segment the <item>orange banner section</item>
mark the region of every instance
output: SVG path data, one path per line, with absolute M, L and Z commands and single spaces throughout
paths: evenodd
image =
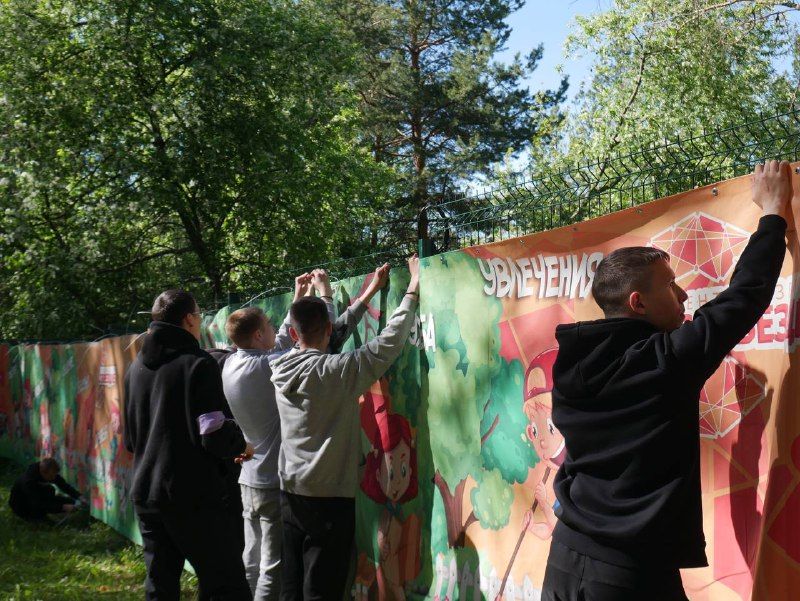
M 750 177 L 742 177 L 564 228 L 448 254 L 443 267 L 433 258 L 423 280 L 423 312 L 430 311 L 437 328 L 437 347 L 428 353 L 432 364 L 440 364 L 454 344 L 438 331 L 452 330 L 446 304 L 426 301 L 433 289 L 446 289 L 453 284 L 452 268 L 467 254 L 475 265 L 464 264 L 459 276 L 464 285 L 451 291 L 457 298 L 451 304 L 463 343 L 485 346 L 486 362 L 521 367 L 520 395 L 497 412 L 499 424 L 513 412 L 524 413 L 525 431 L 513 433 L 526 439 L 537 454 L 533 466 L 521 480 L 499 469 L 513 496 L 501 526 L 481 517 L 486 510 L 477 507 L 489 473 L 484 446 L 472 452 L 482 452 L 482 468 L 458 470 L 432 440 L 434 465 L 449 486 L 440 488 L 449 534 L 454 520 L 466 543 L 449 535 L 449 546 L 433 546 L 442 588 L 431 595 L 460 590 L 463 596 L 479 589 L 487 598 L 536 599 L 541 588 L 552 531 L 555 524 L 553 480 L 563 457 L 564 440 L 550 419 L 552 382 L 550 372 L 557 349 L 554 332 L 558 323 L 599 319 L 603 315 L 589 295 L 594 273 L 603 256 L 622 246 L 654 246 L 669 253 L 678 284 L 688 292 L 687 317 L 726 288 L 738 259 L 758 221 L 760 209 L 752 203 Z M 683 571 L 684 584 L 692 601 L 743 599 L 795 599 L 800 589 L 800 359 L 800 292 L 797 278 L 799 253 L 796 232 L 791 231 L 781 277 L 769 307 L 754 329 L 737 345 L 703 389 L 698 409 L 701 432 L 704 525 L 711 567 Z M 438 406 L 457 393 L 452 379 L 446 384 L 433 375 L 438 365 L 430 372 L 430 415 L 439 420 Z M 481 299 L 472 291 L 474 310 L 458 307 L 458 297 L 477 281 L 482 285 Z M 491 315 L 497 302 L 497 332 L 482 332 L 472 322 Z M 462 549 L 477 549 L 480 560 L 463 575 Z M 452 423 L 464 423 L 466 410 L 453 402 Z M 456 506 L 448 496 L 457 484 L 465 488 Z M 492 405 L 488 402 L 478 430 L 484 433 Z M 493 432 L 482 436 L 481 445 L 490 444 Z M 479 518 L 467 524 L 462 517 L 471 513 Z M 431 424 L 432 437 L 445 421 Z M 511 452 L 500 459 L 514 461 Z M 458 588 L 467 581 L 472 587 Z

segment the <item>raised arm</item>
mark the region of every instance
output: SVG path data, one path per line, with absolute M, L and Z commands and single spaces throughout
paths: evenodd
M 274 350 L 278 352 L 290 350 L 294 346 L 294 342 L 289 334 L 290 318 L 289 311 L 276 333 Z M 307 292 L 312 285 L 312 275 L 309 273 L 303 273 L 295 278 L 295 283 L 294 296 L 292 302 L 294 302 L 306 295 Z
M 377 292 L 385 286 L 388 280 L 390 268 L 390 264 L 386 263 L 376 269 L 370 282 L 359 298 L 351 305 L 335 320 L 330 345 L 332 352 L 339 352 L 346 341 L 355 330 L 366 312 L 369 304 Z
M 415 316 L 419 295 L 419 259 L 414 255 L 408 261 L 411 277 L 408 288 L 400 305 L 393 313 L 380 335 L 354 351 L 340 355 L 331 355 L 324 365 L 325 370 L 340 377 L 340 386 L 350 394 L 360 394 L 385 373 L 403 350 L 415 321 Z
M 692 320 L 670 333 L 669 337 L 675 354 L 681 361 L 693 366 L 693 372 L 704 380 L 710 376 L 724 358 L 755 325 L 771 302 L 785 255 L 786 216 L 792 196 L 791 171 L 787 162 L 771 161 L 764 165 L 758 165 L 753 176 L 753 200 L 763 211 L 756 231 L 751 237 L 738 262 L 728 289 L 696 311 Z M 794 198 L 791 204 L 798 204 Z
M 316 269 L 311 272 L 311 284 L 314 290 L 321 299 L 325 302 L 330 322 L 333 323 L 336 321 L 336 315 L 335 306 L 333 302 L 333 291 L 330 282 L 330 278 L 328 272 L 323 269 Z

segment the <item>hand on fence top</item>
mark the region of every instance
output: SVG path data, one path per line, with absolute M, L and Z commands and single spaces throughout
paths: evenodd
M 408 267 L 411 277 L 407 291 L 409 293 L 418 294 L 419 290 L 419 257 L 415 254 L 408 259 Z
M 295 278 L 295 286 L 294 301 L 296 301 L 302 297 L 305 296 L 308 290 L 311 285 L 312 275 L 308 273 L 303 273 Z
M 387 262 L 374 271 L 372 280 L 359 298 L 362 303 L 368 304 L 376 293 L 387 284 L 390 266 Z
M 324 269 L 314 269 L 311 273 L 312 283 L 317 292 L 321 296 L 332 296 L 332 290 L 328 272 Z
M 390 267 L 388 263 L 384 263 L 383 265 L 375 269 L 373 279 L 369 285 L 377 289 L 380 289 L 384 287 L 388 281 Z
M 786 210 L 792 197 L 792 173 L 788 162 L 773 160 L 765 163 L 756 165 L 753 177 L 753 202 L 762 209 L 763 215 L 777 215 L 788 217 Z

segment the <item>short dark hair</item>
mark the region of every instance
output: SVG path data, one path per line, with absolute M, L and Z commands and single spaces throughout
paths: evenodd
M 669 263 L 669 255 L 661 249 L 648 247 L 623 247 L 615 250 L 606 256 L 599 264 L 592 283 L 592 295 L 597 303 L 606 315 L 624 313 L 629 296 L 634 290 L 646 291 L 650 285 L 649 275 L 651 266 L 659 260 L 665 260 Z
M 197 305 L 195 299 L 191 293 L 181 289 L 171 289 L 161 293 L 155 300 L 151 311 L 153 320 L 158 321 L 165 322 L 173 325 L 180 326 L 185 316 L 194 313 Z
M 40 469 L 53 473 L 60 473 L 60 466 L 58 462 L 54 458 L 50 457 L 44 457 L 40 462 Z
M 248 307 L 234 311 L 229 315 L 226 321 L 225 330 L 227 335 L 236 346 L 240 348 L 246 348 L 252 337 L 262 326 L 266 322 L 268 322 L 268 318 L 260 308 L 256 307 Z
M 292 304 L 290 310 L 290 317 L 291 325 L 306 342 L 316 342 L 322 337 L 325 328 L 330 321 L 327 310 L 326 304 L 319 298 L 312 296 L 301 298 Z

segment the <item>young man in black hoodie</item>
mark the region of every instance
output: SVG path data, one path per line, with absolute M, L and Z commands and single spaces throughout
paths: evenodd
M 696 311 L 692 321 L 683 322 L 686 294 L 677 284 L 666 253 L 655 248 L 624 248 L 610 253 L 598 267 L 591 292 L 607 318 L 597 321 L 557 326 L 559 353 L 553 369 L 553 421 L 566 439 L 567 456 L 553 483 L 560 507 L 544 581 L 542 601 L 685 601 L 679 568 L 706 566 L 700 488 L 699 397 L 703 385 L 737 343 L 752 329 L 771 301 L 785 254 L 785 217 L 792 194 L 790 165 L 773 161 L 754 170 L 754 201 L 764 213 L 737 265 L 728 289 Z
M 80 501 L 80 493 L 66 482 L 60 475 L 60 466 L 56 460 L 48 457 L 38 462 L 29 465 L 25 472 L 16 480 L 12 488 L 9 499 L 9 504 L 13 512 L 19 517 L 29 520 L 44 520 L 47 514 L 64 513 L 71 513 Z M 69 496 L 57 494 L 54 485 L 61 491 Z
M 224 481 L 220 459 L 238 457 L 242 460 L 250 459 L 253 451 L 234 422 L 224 418 L 225 400 L 219 368 L 212 357 L 200 348 L 200 312 L 192 295 L 182 290 L 168 290 L 157 297 L 152 310 L 153 317 L 141 350 L 126 374 L 124 441 L 126 448 L 135 455 L 131 495 L 140 524 L 147 574 L 145 587 L 147 600 L 178 600 L 180 596 L 180 575 L 186 559 L 191 563 L 198 577 L 201 599 L 251 600 L 250 590 L 245 577 L 241 556 L 223 509 Z

